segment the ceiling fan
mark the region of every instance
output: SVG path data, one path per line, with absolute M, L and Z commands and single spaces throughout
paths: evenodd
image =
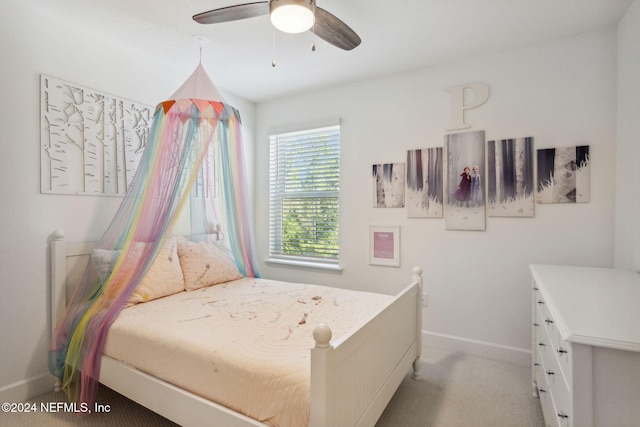
M 317 6 L 315 0 L 268 0 L 241 4 L 233 6 L 224 7 L 197 14 L 193 16 L 194 21 L 203 24 L 214 24 L 250 18 L 269 14 L 274 27 L 282 31 L 292 33 L 299 33 L 310 30 L 316 35 L 327 42 L 339 48 L 346 50 L 352 50 L 361 43 L 361 39 L 348 25 L 332 14 Z

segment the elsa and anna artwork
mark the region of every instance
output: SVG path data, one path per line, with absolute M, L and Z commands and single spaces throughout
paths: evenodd
M 472 172 L 469 167 L 464 167 L 463 171 L 460 175 L 460 181 L 453 195 L 455 200 L 456 200 L 465 206 L 480 206 L 483 202 L 483 196 L 481 178 L 478 166 L 473 166 Z
M 445 212 L 445 228 L 451 230 L 485 230 L 486 223 L 485 212 L 484 183 L 482 179 L 485 162 L 485 136 L 484 131 L 469 132 L 450 134 L 445 137 L 447 168 L 446 193 L 447 197 Z

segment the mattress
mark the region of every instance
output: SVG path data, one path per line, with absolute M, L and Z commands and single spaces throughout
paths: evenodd
M 308 426 L 310 401 L 310 350 L 314 345 L 312 333 L 316 324 L 325 323 L 331 327 L 335 340 L 364 324 L 393 300 L 392 296 L 327 287 L 251 278 L 242 279 L 193 291 L 179 293 L 124 309 L 109 331 L 104 349 L 105 354 L 158 378 L 269 425 L 284 427 Z

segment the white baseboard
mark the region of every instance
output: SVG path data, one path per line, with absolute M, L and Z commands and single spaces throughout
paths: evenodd
M 35 397 L 53 390 L 54 382 L 54 377 L 49 374 L 44 374 L 40 376 L 16 382 L 0 388 L 0 402 L 20 403 L 29 399 Z
M 442 334 L 426 331 L 422 332 L 423 345 L 430 347 L 473 355 L 489 359 L 526 366 L 531 365 L 531 350 L 520 348 L 507 346 Z

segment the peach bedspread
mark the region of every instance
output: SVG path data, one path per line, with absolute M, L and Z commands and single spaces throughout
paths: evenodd
M 109 331 L 104 354 L 125 362 L 142 371 L 269 425 L 284 427 L 300 427 L 308 425 L 310 390 L 310 348 L 314 347 L 313 328 L 321 322 L 331 326 L 334 340 L 366 322 L 393 300 L 393 296 L 312 285 L 296 284 L 263 279 L 244 278 L 194 291 L 180 293 L 124 309 Z

